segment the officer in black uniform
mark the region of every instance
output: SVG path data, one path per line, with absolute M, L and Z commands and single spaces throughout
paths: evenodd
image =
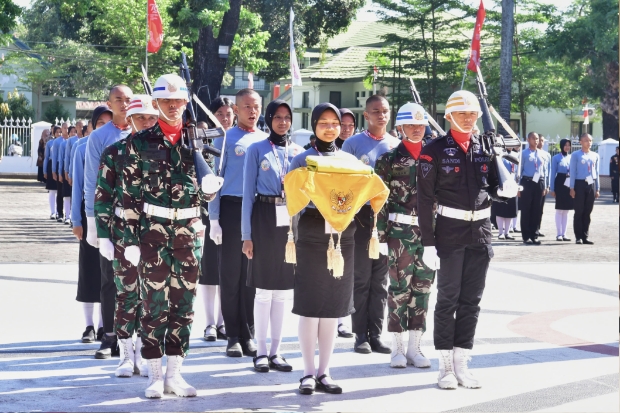
M 457 91 L 451 95 L 446 106 L 446 119 L 452 124 L 447 136 L 433 140 L 422 149 L 417 176 L 419 225 L 424 247 L 423 262 L 432 269 L 438 269 L 437 280 L 438 294 L 434 317 L 434 347 L 440 351 L 438 386 L 444 389 L 456 389 L 458 384 L 471 388 L 481 388 L 479 381 L 468 371 L 467 365 L 480 309 L 479 304 L 484 288 L 486 275 L 493 252 L 491 245 L 492 236 L 490 218 L 491 200 L 502 201 L 517 194 L 517 182 L 507 183 L 500 189 L 495 161 L 482 151 L 481 136 L 471 133 L 476 122 L 482 113 L 477 98 L 469 91 Z M 437 205 L 436 225 L 433 229 L 433 206 L 436 199 Z

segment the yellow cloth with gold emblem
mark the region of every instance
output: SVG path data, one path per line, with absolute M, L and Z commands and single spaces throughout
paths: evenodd
M 286 175 L 284 181 L 288 212 L 292 216 L 298 213 L 312 201 L 328 223 L 338 232 L 343 232 L 352 221 L 356 212 L 369 200 L 376 215 L 381 209 L 389 196 L 389 190 L 378 175 L 374 173 L 373 169 L 357 160 L 352 160 L 335 157 L 308 156 L 306 160 L 307 168 L 297 168 Z

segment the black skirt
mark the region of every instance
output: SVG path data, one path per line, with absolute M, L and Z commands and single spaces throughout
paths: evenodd
M 63 184 L 62 182 L 63 188 L 63 197 L 71 197 L 72 191 L 72 185 L 69 184 L 63 173 Z
M 492 209 L 497 217 L 508 218 L 515 218 L 517 215 L 517 203 L 516 198 L 510 198 L 505 202 L 500 202 L 494 201 L 492 205 Z
M 557 173 L 554 182 L 554 187 L 556 196 L 555 199 L 555 210 L 574 210 L 574 201 L 570 194 L 570 188 L 564 185 L 564 183 L 567 177 L 566 174 L 561 173 Z
M 53 178 L 52 171 L 52 161 L 53 160 L 49 159 L 47 164 L 47 168 L 46 175 L 47 173 L 46 185 L 46 189 L 49 190 L 57 190 L 57 187 L 56 182 Z
M 275 204 L 257 201 L 253 205 L 251 221 L 253 248 L 253 259 L 249 260 L 246 286 L 268 290 L 293 290 L 295 269 L 294 265 L 285 262 L 285 252 L 289 226 L 276 227 L 276 219 Z
M 297 264 L 295 277 L 293 313 L 304 317 L 323 318 L 333 318 L 344 317 L 354 312 L 353 299 L 354 273 L 354 236 L 356 228 L 355 222 L 352 222 L 342 235 L 341 248 L 344 259 L 344 276 L 339 279 L 334 278 L 331 271 L 327 269 L 327 252 L 329 237 L 325 232 L 325 221 L 317 209 L 307 208 L 299 220 L 298 229 L 298 240 L 296 244 L 296 250 Z M 334 235 L 334 241 L 337 242 L 337 235 Z
M 100 258 L 99 250 L 91 246 L 86 240 L 88 231 L 87 224 L 87 220 L 85 212 L 85 203 L 82 199 L 81 207 L 81 211 L 83 234 L 79 250 L 79 268 L 77 294 L 76 298 L 77 302 L 92 303 L 100 302 L 101 281 Z
M 201 270 L 199 280 L 199 284 L 204 285 L 219 285 L 219 249 L 220 247 L 213 242 L 209 237 L 210 227 L 210 223 L 208 219 L 203 219 L 203 223 L 206 225 L 205 232 L 205 236 L 201 264 Z

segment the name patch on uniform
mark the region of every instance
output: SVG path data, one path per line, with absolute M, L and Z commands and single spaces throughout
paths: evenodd
M 457 148 L 444 148 L 443 151 L 450 156 L 454 156 L 456 154 L 457 150 Z
M 445 158 L 443 159 L 442 160 L 442 164 L 460 164 L 460 162 L 461 160 L 457 158 Z
M 485 156 L 481 157 L 475 157 L 474 160 L 476 162 L 490 162 L 490 158 L 488 157 L 484 157 Z
M 431 164 L 424 163 L 420 165 L 422 171 L 423 177 L 426 177 L 428 173 L 429 173 L 432 168 L 433 165 Z
M 392 175 L 395 176 L 405 176 L 409 174 L 408 168 L 407 168 L 400 166 L 399 167 L 395 167 L 392 172 Z
M 360 161 L 367 165 L 371 164 L 370 163 L 370 158 L 366 155 L 365 154 L 360 157 Z
M 432 158 L 430 156 L 423 154 L 425 155 L 420 155 L 420 159 L 427 160 L 425 161 L 432 162 Z
M 266 159 L 265 159 L 261 162 L 260 166 L 263 171 L 268 171 L 270 168 L 270 162 Z
M 454 168 L 449 166 L 445 166 L 440 169 L 444 170 L 446 173 L 446 174 L 450 173 Z
M 241 146 L 236 146 L 234 150 L 235 154 L 238 156 L 243 156 L 245 153 L 245 149 Z
M 164 150 L 153 150 L 149 149 L 149 150 L 144 151 L 144 158 L 152 160 L 165 160 L 166 158 L 166 151 Z

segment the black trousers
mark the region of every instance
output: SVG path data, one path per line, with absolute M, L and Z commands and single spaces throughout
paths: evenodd
M 436 350 L 448 350 L 458 347 L 472 350 L 477 322 L 480 309 L 479 305 L 485 285 L 486 276 L 490 261 L 493 255 L 493 251 L 491 245 L 475 244 L 473 245 L 459 245 L 437 246 L 438 255 L 440 259 L 440 268 L 437 274 L 437 301 L 434 316 L 434 344 Z
M 546 200 L 546 195 L 541 197 L 541 202 L 539 218 L 537 228 L 536 234 L 538 235 L 541 225 L 542 221 L 542 217 L 544 212 L 544 208 Z
M 387 300 L 387 288 L 388 270 L 385 257 L 380 256 L 380 259 L 371 259 L 368 255 L 368 246 L 372 231 L 373 212 L 369 205 L 364 205 L 355 217 L 356 228 L 355 237 L 354 268 L 354 305 L 355 311 L 352 315 L 352 329 L 355 334 L 368 334 L 372 336 L 379 336 L 382 330 Z
M 103 323 L 103 328 L 105 333 L 115 333 L 114 324 L 116 292 L 116 286 L 114 280 L 114 274 L 112 262 L 108 260 L 99 254 L 99 261 L 101 272 L 101 281 L 100 298 Z
M 594 204 L 596 191 L 593 183 L 589 185 L 585 180 L 576 180 L 574 188 L 575 192 L 574 205 L 575 211 L 573 224 L 574 228 L 575 238 L 581 240 L 589 238 L 589 228 L 591 221 L 591 214 Z
M 544 188 L 544 183 L 540 179 L 538 183 L 523 178 L 520 183 L 523 187 L 523 190 L 519 199 L 519 204 L 521 208 L 521 234 L 524 241 L 529 239 L 534 240 L 538 238 L 537 231 L 539 224 L 542 211 L 541 210 L 541 201 Z
M 64 217 L 63 198 L 63 184 L 59 181 L 55 181 L 57 182 L 56 189 L 57 190 L 56 203 L 57 213 L 59 217 Z M 52 178 L 49 179 L 53 179 L 53 176 Z
M 248 262 L 247 257 L 242 253 L 241 226 L 241 198 L 222 196 L 220 206 L 220 217 L 219 222 L 222 229 L 222 242 L 220 250 L 220 288 L 221 308 L 226 328 L 226 336 L 231 337 L 237 337 L 244 340 L 254 338 L 254 317 L 253 313 L 255 289 L 246 285 L 247 280 Z

